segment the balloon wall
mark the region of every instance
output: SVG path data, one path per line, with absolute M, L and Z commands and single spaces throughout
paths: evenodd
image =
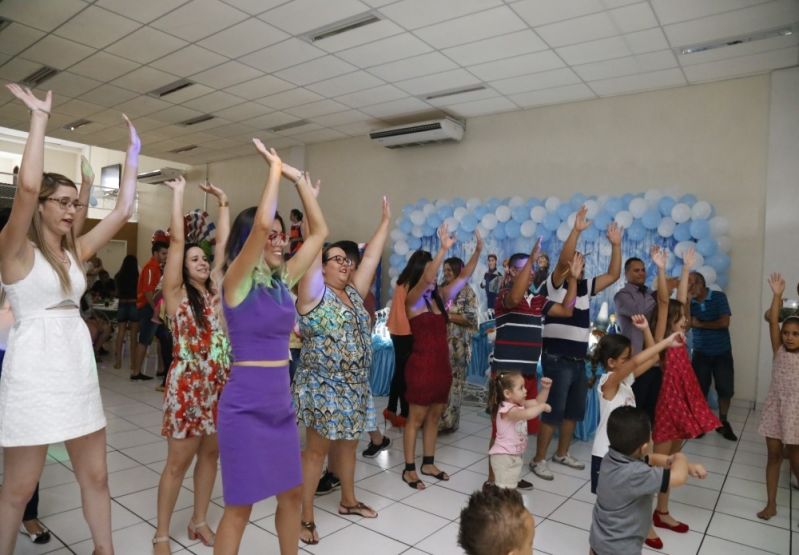
M 538 236 L 542 238 L 543 251 L 551 256 L 553 264 L 572 228 L 576 212 L 582 205 L 586 205 L 592 225 L 581 234 L 577 249 L 586 255 L 586 275 L 594 276 L 607 272 L 612 247 L 606 237 L 606 228 L 613 220 L 625 229 L 622 254 L 623 261 L 634 255 L 646 261 L 650 286 L 656 274 L 656 268 L 649 258 L 649 248 L 655 244 L 669 250 L 668 269 L 670 275 L 679 275 L 682 267 L 682 257 L 688 248 L 694 247 L 699 255 L 696 270 L 703 274 L 708 285 L 715 289 L 725 288 L 728 284 L 731 244 L 728 219 L 715 214 L 711 204 L 690 194 L 676 197 L 651 190 L 644 193 L 615 196 L 589 196 L 579 193 L 566 200 L 551 196 L 544 199 L 515 196 L 510 198 L 466 199 L 461 198 L 430 200 L 424 198 L 404 207 L 391 232 L 393 247 L 389 262 L 391 289 L 413 251 L 417 249 L 429 250 L 434 254 L 439 245 L 435 230 L 444 222 L 459 241 L 447 256 L 460 256 L 465 262 L 474 250 L 474 231 L 478 229 L 486 242 L 482 257 L 471 284 L 484 304 L 485 298 L 478 287 L 487 269 L 486 256 L 491 252 L 498 256 L 500 269 L 503 260 L 516 252 L 529 252 Z M 612 301 L 612 296 L 624 283 L 623 274 L 617 285 L 596 298 L 593 302 Z

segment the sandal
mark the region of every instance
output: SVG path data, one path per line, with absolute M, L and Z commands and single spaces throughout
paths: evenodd
M 347 506 L 340 503 L 338 513 L 341 515 L 353 515 L 360 516 L 364 518 L 376 518 L 379 514 L 370 507 L 359 501 L 356 505 L 352 506 Z M 373 516 L 369 514 L 365 514 L 365 511 L 370 511 L 368 512 L 374 513 Z
M 448 481 L 450 478 L 446 472 L 442 471 L 436 474 L 426 472 L 421 469 L 421 474 L 426 476 L 430 476 L 443 481 Z M 424 456 L 423 458 L 422 467 L 426 465 L 434 465 L 434 456 Z
M 152 539 L 153 549 L 155 550 L 156 546 L 159 544 L 166 543 L 169 551 L 171 554 L 171 549 L 169 545 L 170 541 L 170 537 L 166 536 L 162 536 L 160 537 L 155 537 Z M 94 555 L 94 551 L 93 554 Z
M 425 483 L 421 480 L 407 480 L 405 474 L 408 472 L 416 472 L 416 467 L 415 463 L 406 463 L 406 464 L 401 477 L 404 482 L 409 485 L 412 489 L 417 490 L 421 490 L 425 489 Z
M 29 532 L 25 527 L 23 522 L 20 529 L 20 533 L 29 537 L 30 541 L 34 543 L 39 545 L 48 543 L 51 539 L 51 535 L 49 530 L 40 522 L 36 519 L 35 519 L 42 531 L 34 532 Z
M 191 519 L 188 524 L 187 533 L 189 540 L 195 540 L 199 539 L 202 544 L 207 547 L 213 547 L 215 542 L 215 534 L 211 530 L 210 540 L 197 530 L 203 527 L 208 527 L 210 531 L 210 528 L 205 521 L 195 524 Z
M 301 521 L 301 527 L 311 533 L 311 539 L 307 540 L 301 537 L 300 536 L 300 540 L 307 545 L 315 545 L 319 543 L 319 539 L 313 539 L 316 532 L 316 524 L 312 521 Z

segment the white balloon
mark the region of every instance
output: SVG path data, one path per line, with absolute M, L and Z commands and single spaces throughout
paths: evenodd
M 714 237 L 717 237 L 728 234 L 729 230 L 729 222 L 726 217 L 721 216 L 717 216 L 710 219 L 710 224 L 711 232 Z
M 700 265 L 696 271 L 702 275 L 705 279 L 706 285 L 710 286 L 716 282 L 717 278 L 717 273 L 715 269 L 710 266 Z
M 557 197 L 551 196 L 546 199 L 545 204 L 546 209 L 551 212 L 555 211 L 560 206 L 561 202 Z
M 663 195 L 659 190 L 655 189 L 650 189 L 644 194 L 644 198 L 649 202 L 657 202 Z
M 392 240 L 397 241 L 404 239 L 405 235 L 403 231 L 400 229 L 396 228 L 391 231 L 390 236 Z
M 557 238 L 561 241 L 565 241 L 568 237 L 570 235 L 571 229 L 566 222 L 560 224 L 557 230 Z
M 486 228 L 481 224 L 479 224 L 476 229 L 476 231 L 480 233 L 481 237 L 485 237 L 489 236 L 489 230 Z M 470 238 L 467 242 L 468 242 L 472 241 L 471 240 Z
M 481 221 L 482 227 L 488 230 L 491 230 L 495 228 L 497 224 L 497 217 L 493 213 L 489 213 L 484 215 Z
M 389 270 L 389 275 L 392 279 L 392 280 L 396 279 L 399 275 L 400 271 L 400 269 L 396 267 L 390 267 Z
M 520 196 L 517 195 L 510 198 L 509 203 L 508 203 L 511 208 L 519 206 L 525 204 L 525 200 Z
M 589 199 L 583 204 L 587 210 L 586 216 L 589 220 L 594 218 L 598 212 L 600 208 L 600 204 L 597 200 Z
M 726 235 L 717 238 L 716 241 L 717 241 L 719 250 L 727 254 L 731 250 L 732 244 L 730 237 Z
M 597 201 L 601 208 L 606 203 L 609 198 L 609 195 L 604 194 L 606 195 L 600 195 L 597 197 Z
M 437 209 L 441 208 L 447 205 L 451 202 L 447 199 L 437 199 L 434 203 L 434 204 L 436 208 Z
M 413 235 L 413 237 L 420 238 L 424 236 L 424 231 L 422 227 L 420 226 L 414 226 L 411 231 L 411 235 Z
M 481 204 L 481 200 L 478 198 L 474 197 L 469 199 L 468 199 L 466 203 L 467 208 L 472 209 L 473 209 Z
M 402 255 L 408 254 L 409 248 L 408 244 L 404 241 L 397 241 L 394 246 L 394 250 L 397 254 Z
M 677 257 L 682 258 L 687 250 L 692 249 L 690 248 L 695 248 L 695 243 L 692 241 L 683 241 L 676 244 L 674 248 L 674 252 Z
M 424 224 L 425 218 L 425 214 L 419 210 L 415 210 L 411 212 L 409 219 L 416 226 L 420 226 Z
M 629 204 L 629 211 L 633 216 L 635 218 L 641 218 L 646 211 L 648 209 L 649 205 L 645 198 L 637 197 L 631 200 Z
M 704 220 L 710 217 L 712 212 L 712 208 L 710 204 L 706 201 L 699 201 L 691 207 L 692 217 L 693 220 Z
M 567 219 L 567 223 L 570 229 L 573 228 L 576 218 L 576 212 L 572 212 L 568 217 Z
M 545 218 L 547 214 L 547 209 L 543 206 L 535 206 L 531 209 L 530 214 L 531 220 L 536 223 L 541 223 Z
M 460 222 L 457 218 L 453 217 L 449 217 L 444 220 L 444 222 L 447 226 L 447 228 L 450 233 L 455 231 L 459 228 Z
M 671 217 L 677 224 L 683 223 L 689 220 L 691 216 L 691 208 L 687 204 L 683 203 L 678 203 L 673 206 L 671 213 Z
M 620 226 L 626 229 L 629 228 L 633 221 L 633 215 L 628 211 L 622 211 L 617 213 L 615 217 L 615 222 Z
M 510 207 L 503 205 L 499 205 L 495 211 L 495 216 L 499 222 L 505 222 L 511 219 L 511 211 Z
M 430 204 L 426 204 L 422 209 L 422 211 L 425 216 L 429 216 L 430 215 L 436 211 L 435 205 L 431 203 Z
M 526 238 L 530 238 L 534 236 L 537 227 L 536 222 L 531 220 L 527 220 L 521 224 L 520 232 L 522 236 Z
M 463 217 L 468 211 L 468 209 L 464 207 L 458 207 L 454 210 L 453 215 L 456 220 L 460 221 Z
M 661 220 L 658 226 L 657 231 L 660 236 L 667 238 L 672 236 L 675 228 L 677 224 L 671 218 L 666 217 Z

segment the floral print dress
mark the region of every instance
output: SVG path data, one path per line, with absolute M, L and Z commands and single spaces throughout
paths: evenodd
M 439 430 L 454 431 L 459 428 L 460 411 L 467 371 L 471 360 L 471 348 L 472 338 L 477 329 L 477 314 L 478 306 L 476 294 L 470 286 L 466 285 L 458 294 L 449 308 L 448 313 L 461 315 L 469 321 L 469 325 L 465 326 L 449 322 L 447 328 L 450 362 L 453 377 L 448 404 L 442 416 L 439 426 Z
M 164 415 L 161 435 L 177 439 L 202 436 L 216 433 L 218 399 L 230 372 L 230 343 L 222 327 L 216 307 L 219 301 L 206 292 L 204 296 L 204 314 L 207 324 L 203 328 L 195 319 L 188 298 L 184 298 L 173 317 L 168 320 L 173 339 L 173 360 L 167 376 L 163 405 Z

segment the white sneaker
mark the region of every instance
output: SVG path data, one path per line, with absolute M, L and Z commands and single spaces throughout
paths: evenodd
M 552 460 L 557 463 L 561 464 L 574 469 L 581 470 L 585 468 L 585 464 L 575 459 L 568 453 L 565 456 L 561 457 L 553 454 Z
M 542 479 L 550 481 L 554 479 L 554 475 L 549 469 L 547 461 L 543 460 L 537 463 L 531 460 L 529 467 L 532 472 L 537 476 Z

